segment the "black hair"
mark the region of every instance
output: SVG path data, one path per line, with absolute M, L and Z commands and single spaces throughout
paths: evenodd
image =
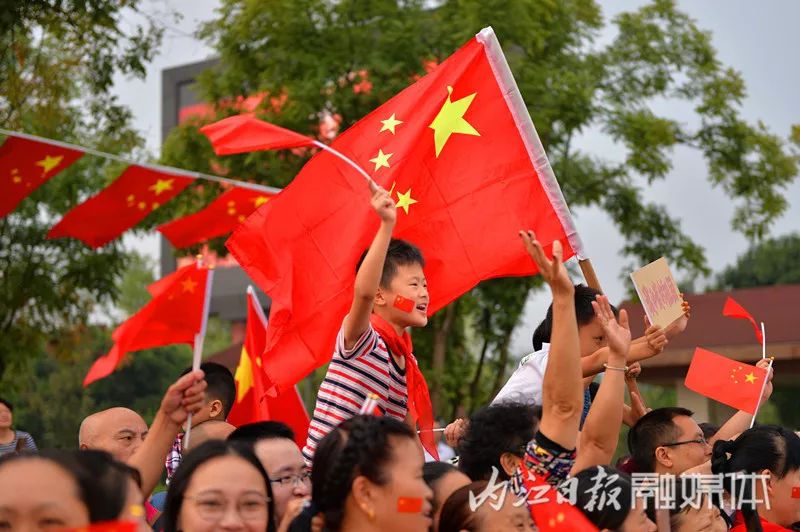
M 755 499 L 752 490 L 752 483 L 745 479 L 736 482 L 730 474 L 739 472 L 748 473 L 758 473 L 765 469 L 776 475 L 779 480 L 791 472 L 800 469 L 800 438 L 793 432 L 783 427 L 775 425 L 761 425 L 744 431 L 733 441 L 716 441 L 712 451 L 711 467 L 712 473 L 724 475 L 723 486 L 728 493 L 743 494 L 736 498 L 742 502 Z M 760 520 L 754 504 L 741 504 L 741 510 L 748 530 L 761 530 Z M 793 523 L 775 523 L 784 526 L 789 526 Z
M 390 417 L 359 415 L 345 421 L 323 438 L 316 449 L 312 469 L 312 503 L 315 511 L 323 513 L 326 532 L 340 532 L 344 517 L 345 503 L 355 478 L 362 475 L 379 486 L 389 482 L 386 472 L 387 466 L 394 457 L 390 437 L 414 439 L 415 435 L 408 425 Z M 298 519 L 305 518 L 302 514 Z
M 600 291 L 582 284 L 575 285 L 574 298 L 577 323 L 579 327 L 589 324 L 595 316 L 595 314 L 592 304 L 598 295 L 603 295 Z M 532 339 L 533 349 L 537 351 L 541 350 L 544 343 L 549 343 L 551 338 L 553 317 L 552 302 L 547 311 L 545 319 L 540 323 L 534 332 Z M 618 309 L 612 305 L 612 309 L 615 315 L 618 316 Z
M 430 462 L 426 462 L 423 467 L 423 478 L 425 482 L 434 492 L 434 497 L 432 505 L 432 513 L 435 513 L 440 506 L 446 501 L 437 500 L 435 487 L 442 478 L 451 473 L 460 472 L 459 469 L 450 463 L 438 461 L 434 461 Z
M 599 529 L 615 530 L 620 528 L 633 507 L 631 478 L 628 474 L 607 466 L 594 466 L 578 472 L 567 484 L 562 485 L 561 491 L 568 497 L 568 488 L 575 497 L 575 504 L 588 519 L 593 524 Z M 616 498 L 615 502 L 607 501 L 601 505 L 597 503 L 604 500 L 593 490 L 599 481 L 603 485 L 601 489 L 608 493 L 615 492 Z M 574 483 L 571 488 L 570 483 Z
M 498 470 L 498 480 L 509 480 L 508 476 L 501 465 L 500 458 L 506 452 L 522 457 L 528 442 L 533 439 L 541 410 L 533 406 L 511 402 L 503 402 L 486 406 L 478 410 L 470 417 L 466 433 L 459 443 L 459 468 L 474 481 L 487 480 L 491 477 L 493 468 Z
M 2 404 L 4 405 L 13 413 L 14 408 L 13 407 L 12 403 L 11 403 L 7 400 L 1 397 L 0 398 L 0 404 Z
M 205 393 L 207 400 L 217 400 L 221 401 L 223 410 L 223 420 L 227 419 L 235 401 L 236 391 L 236 387 L 234 378 L 230 370 L 224 365 L 212 362 L 205 362 L 201 364 L 200 369 L 204 372 L 207 385 Z M 191 372 L 191 366 L 182 372 L 181 376 L 185 375 Z
M 8 454 L 0 459 L 0 467 L 11 462 L 23 460 L 45 460 L 58 466 L 72 478 L 78 487 L 78 496 L 86 507 L 92 523 L 117 520 L 124 509 L 128 493 L 128 481 L 132 479 L 141 487 L 141 478 L 138 470 L 116 460 L 107 452 L 95 450 L 75 450 L 71 451 L 48 451 L 37 453 Z
M 627 440 L 628 449 L 632 456 L 636 473 L 655 472 L 655 452 L 658 447 L 676 440 L 680 435 L 679 429 L 673 421 L 675 417 L 682 416 L 692 417 L 693 412 L 687 409 L 679 407 L 663 407 L 651 411 L 640 418 L 628 433 Z
M 479 481 L 475 481 L 454 491 L 447 500 L 443 504 L 438 527 L 439 532 L 460 532 L 463 530 L 470 532 L 475 532 L 479 530 L 481 520 L 477 511 L 473 511 L 469 503 L 471 494 L 476 495 L 484 492 L 487 488 L 489 484 L 485 479 Z
M 282 422 L 272 421 L 261 421 L 242 425 L 229 434 L 227 441 L 238 441 L 253 444 L 261 440 L 278 439 L 286 439 L 294 441 L 295 437 L 294 433 L 291 428 Z
M 391 239 L 385 259 L 380 281 L 380 286 L 384 288 L 388 288 L 396 274 L 398 265 L 405 265 L 418 264 L 424 268 L 425 266 L 425 260 L 419 248 L 413 244 L 404 240 L 398 239 Z M 357 264 L 356 271 L 360 269 L 368 251 L 367 249 L 361 256 Z
M 166 498 L 163 516 L 164 532 L 178 532 L 178 520 L 186 491 L 193 475 L 198 467 L 214 459 L 226 456 L 235 456 L 243 459 L 255 468 L 261 476 L 266 487 L 268 502 L 268 521 L 267 532 L 276 532 L 274 506 L 274 499 L 269 478 L 263 466 L 250 447 L 240 442 L 231 442 L 223 440 L 209 440 L 191 450 L 188 454 L 184 455 L 180 464 L 170 482 Z

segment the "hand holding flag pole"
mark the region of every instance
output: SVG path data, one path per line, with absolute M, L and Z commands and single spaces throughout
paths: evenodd
M 212 284 L 214 271 L 212 267 L 209 268 L 205 290 L 204 306 L 200 330 L 195 336 L 193 350 L 192 370 L 195 371 L 200 368 L 202 356 L 204 340 L 206 334 Z M 186 425 L 184 444 L 184 448 L 189 449 L 190 445 L 190 433 L 192 422 L 192 414 L 189 413 Z M 197 268 L 203 267 L 203 258 L 200 254 L 197 259 Z

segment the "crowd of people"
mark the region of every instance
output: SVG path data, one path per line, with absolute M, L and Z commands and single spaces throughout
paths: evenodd
M 534 352 L 526 357 L 491 403 L 447 425 L 443 437 L 455 451 L 452 460 L 427 445 L 424 397 L 419 396 L 420 376 L 407 328 L 426 326 L 428 298 L 422 253 L 411 243 L 392 239 L 397 209 L 386 191 L 378 189 L 370 200 L 381 222 L 373 242 L 358 265 L 352 306 L 343 321 L 326 375 L 320 387 L 306 445 L 301 450 L 290 427 L 273 420 L 235 427 L 225 422 L 235 397 L 235 384 L 228 369 L 208 362 L 196 371 L 188 370 L 169 387 L 150 425 L 135 411 L 120 407 L 89 415 L 79 427 L 76 451 L 38 451 L 30 435 L 13 429 L 13 405 L 0 399 L 0 530 L 79 529 L 110 522 L 129 530 L 199 531 L 212 530 L 284 531 L 481 532 L 514 530 L 727 531 L 794 530 L 800 520 L 800 439 L 795 432 L 778 426 L 751 424 L 752 414 L 739 411 L 719 427 L 698 425 L 691 411 L 678 406 L 648 410 L 635 384 L 641 360 L 660 354 L 668 340 L 686 329 L 690 311 L 666 329 L 651 325 L 642 338 L 631 339 L 626 311 L 617 311 L 599 291 L 571 282 L 557 241 L 548 255 L 532 231 L 520 232 L 521 242 L 549 287 L 553 302 L 533 337 Z M 628 425 L 627 455 L 613 463 L 622 424 Z M 363 414 L 362 404 L 374 400 L 376 408 Z M 190 414 L 194 421 L 190 432 L 183 431 Z M 773 392 L 771 384 L 764 387 L 763 401 Z M 158 487 L 166 475 L 166 489 Z

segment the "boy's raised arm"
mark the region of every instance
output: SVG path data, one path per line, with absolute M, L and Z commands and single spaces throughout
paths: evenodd
M 384 264 L 396 219 L 396 207 L 388 192 L 379 187 L 373 194 L 371 200 L 371 205 L 381 220 L 381 224 L 359 269 L 355 279 L 353 300 L 350 310 L 343 323 L 345 349 L 352 349 L 360 337 L 369 326 L 370 316 L 372 312 L 374 299 L 379 287 Z
M 546 369 L 544 374 L 542 396 L 542 416 L 538 430 L 548 439 L 566 449 L 574 449 L 576 445 L 584 397 L 582 379 L 577 321 L 575 316 L 574 287 L 562 262 L 562 247 L 559 241 L 553 242 L 553 260 L 547 259 L 543 249 L 532 231 L 519 233 L 529 254 L 537 265 L 540 273 L 549 285 L 553 296 L 553 321 L 550 350 Z

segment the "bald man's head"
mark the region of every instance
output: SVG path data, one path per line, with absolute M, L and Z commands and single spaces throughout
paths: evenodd
M 115 407 L 87 416 L 81 424 L 79 434 L 79 445 L 81 449 L 90 449 L 106 451 L 116 459 L 122 462 L 127 462 L 141 444 L 148 432 L 148 428 L 143 418 L 135 412 L 127 408 Z

